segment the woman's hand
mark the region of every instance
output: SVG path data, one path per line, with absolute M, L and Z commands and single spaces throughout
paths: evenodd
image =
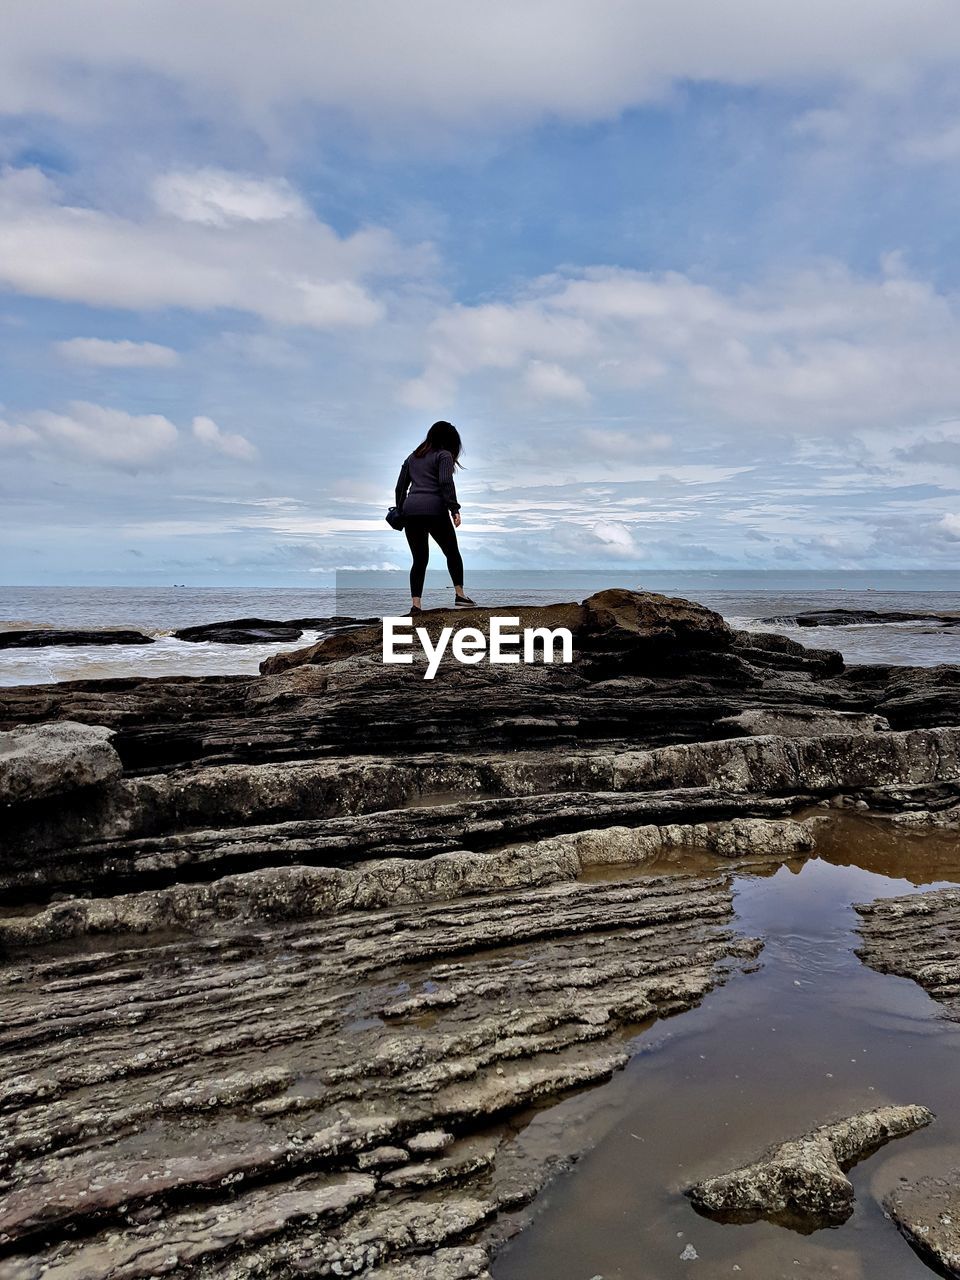
M 461 515 L 459 511 L 454 512 L 452 517 L 455 528 L 459 528 L 461 525 Z

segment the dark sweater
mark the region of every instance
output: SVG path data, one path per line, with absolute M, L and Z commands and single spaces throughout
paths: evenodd
M 460 511 L 454 481 L 454 462 L 452 456 L 447 450 L 431 450 L 421 458 L 412 454 L 404 461 L 398 479 L 395 492 L 396 505 L 407 515 L 435 516 Z

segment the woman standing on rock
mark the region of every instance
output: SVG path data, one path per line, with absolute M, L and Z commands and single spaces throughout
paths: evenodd
M 437 421 L 430 427 L 425 439 L 402 464 L 395 491 L 396 508 L 402 513 L 404 531 L 412 554 L 410 586 L 412 600 L 411 615 L 422 612 L 422 592 L 429 555 L 429 540 L 432 536 L 445 555 L 448 570 L 456 592 L 455 605 L 466 606 L 476 603 L 464 594 L 463 583 L 464 572 L 456 532 L 462 522 L 454 481 L 454 474 L 462 448 L 461 438 L 455 426 L 445 421 Z

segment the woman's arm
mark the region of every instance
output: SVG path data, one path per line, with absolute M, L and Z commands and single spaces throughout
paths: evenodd
M 441 495 L 452 515 L 460 511 L 460 506 L 457 496 L 454 480 L 454 464 L 452 456 L 448 451 L 442 450 L 439 454 L 438 476 Z
M 401 468 L 395 488 L 395 506 L 401 510 L 410 482 L 409 468 L 406 459 Z

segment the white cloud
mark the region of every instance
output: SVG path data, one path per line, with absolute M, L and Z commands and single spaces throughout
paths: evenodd
M 945 531 L 950 536 L 960 540 L 960 513 L 948 513 L 943 516 L 939 523 L 939 527 Z
M 469 0 L 370 0 L 358 5 L 345 0 L 276 0 L 267 10 L 261 0 L 191 0 L 189 40 L 184 38 L 179 0 L 71 0 L 4 0 L 4 37 L 0 44 L 0 111 L 81 117 L 109 115 L 111 77 L 135 75 L 144 88 L 153 75 L 165 94 L 183 96 L 196 116 L 236 117 L 267 124 L 277 111 L 304 102 L 383 127 L 408 128 L 412 121 L 474 126 L 524 125 L 546 119 L 599 120 L 663 96 L 674 85 L 692 81 L 793 87 L 827 80 L 885 88 L 958 56 L 960 35 L 954 0 L 810 0 L 804 5 L 770 4 L 768 0 L 688 0 L 682 5 L 660 0 L 637 4 L 624 0 L 492 0 L 480 6 Z
M 28 295 L 102 306 L 141 309 L 176 307 L 199 311 L 230 307 L 281 324 L 323 328 L 372 325 L 384 314 L 383 304 L 368 290 L 368 281 L 402 272 L 413 274 L 424 270 L 429 258 L 423 249 L 404 250 L 389 232 L 368 227 L 343 238 L 310 214 L 266 217 L 265 210 L 276 194 L 257 201 L 244 184 L 230 197 L 225 177 L 216 200 L 208 194 L 206 209 L 220 208 L 223 222 L 214 224 L 151 212 L 138 219 L 60 203 L 53 185 L 37 170 L 0 170 L 0 284 Z M 181 185 L 181 216 L 202 206 L 203 179 L 199 179 L 190 204 Z
M 881 447 L 885 447 L 887 457 L 893 456 L 901 470 L 906 464 L 934 483 L 943 480 L 946 473 L 960 472 L 960 427 L 956 424 L 947 424 L 932 433 L 922 430 L 914 432 L 899 432 L 893 441 L 880 441 Z
M 245 461 L 254 459 L 257 455 L 256 447 L 243 436 L 237 433 L 223 432 L 212 419 L 203 416 L 193 418 L 192 429 L 195 438 L 226 456 Z
M 633 559 L 642 553 L 630 529 L 625 525 L 614 522 L 602 521 L 592 526 L 592 532 L 608 553 L 617 557 Z
M 954 161 L 960 158 L 960 122 L 954 121 L 944 126 L 934 128 L 924 133 L 912 134 L 901 140 L 894 148 L 897 157 L 911 162 L 935 164 Z
M 70 403 L 67 413 L 34 411 L 27 415 L 25 424 L 42 443 L 86 459 L 128 470 L 156 461 L 173 450 L 178 440 L 177 428 L 165 417 L 155 414 L 137 415 L 87 402 Z
M 152 191 L 155 203 L 162 212 L 182 220 L 212 226 L 225 226 L 234 222 L 268 222 L 309 216 L 308 208 L 289 183 L 283 180 L 263 180 L 208 167 L 194 171 L 166 173 L 154 180 Z
M 101 367 L 128 368 L 135 367 L 163 368 L 177 365 L 179 358 L 177 352 L 169 347 L 150 342 L 136 342 L 128 340 L 109 340 L 79 337 L 54 344 L 58 353 L 69 360 Z
M 897 424 L 960 412 L 960 302 L 910 274 L 895 254 L 889 256 L 879 277 L 860 277 L 834 263 L 755 286 L 723 290 L 679 273 L 651 274 L 601 266 L 544 278 L 521 290 L 516 301 L 446 309 L 430 327 L 427 364 L 419 378 L 405 388 L 405 396 L 440 392 L 448 402 L 462 377 L 493 370 L 517 377 L 534 361 L 564 360 L 562 372 L 596 392 L 639 388 L 662 396 L 679 412 L 719 415 L 730 422 L 813 431 L 841 427 Z
M 138 415 L 88 402 L 75 401 L 62 413 L 37 409 L 24 414 L 19 422 L 0 421 L 0 448 L 37 448 L 84 459 L 128 471 L 161 461 L 170 456 L 181 438 L 177 427 L 164 416 L 155 414 Z M 256 447 L 241 434 L 223 431 L 210 417 L 196 416 L 192 423 L 192 435 L 200 443 L 224 456 L 250 462 L 258 456 Z
M 12 424 L 0 419 L 0 447 L 14 448 L 30 446 L 39 442 L 39 437 L 35 431 L 22 424 Z
M 544 536 L 552 550 L 564 556 L 574 556 L 580 564 L 588 566 L 597 562 L 636 561 L 645 557 L 645 551 L 628 525 L 610 520 L 596 522 L 573 520 L 553 521 L 544 527 Z
M 607 458 L 621 465 L 648 457 L 652 454 L 662 453 L 671 448 L 673 441 L 669 434 L 661 432 L 651 432 L 641 429 L 630 431 L 620 429 L 588 428 L 582 434 L 583 442 L 588 452 L 603 458 Z
M 585 403 L 590 397 L 583 380 L 556 363 L 534 360 L 528 365 L 525 376 L 527 390 L 537 398 Z
M 401 401 L 417 408 L 425 408 L 449 402 L 461 377 L 481 369 L 514 370 L 531 357 L 569 360 L 585 354 L 595 347 L 597 336 L 590 324 L 581 318 L 562 314 L 540 302 L 521 300 L 515 303 L 483 304 L 476 306 L 455 305 L 441 312 L 431 324 L 427 334 L 428 362 L 422 375 L 406 384 L 400 391 Z
M 307 367 L 309 363 L 307 356 L 293 343 L 273 333 L 245 333 L 228 331 L 220 334 L 218 345 L 231 358 L 238 358 L 245 363 L 260 365 L 267 368 L 288 369 Z

